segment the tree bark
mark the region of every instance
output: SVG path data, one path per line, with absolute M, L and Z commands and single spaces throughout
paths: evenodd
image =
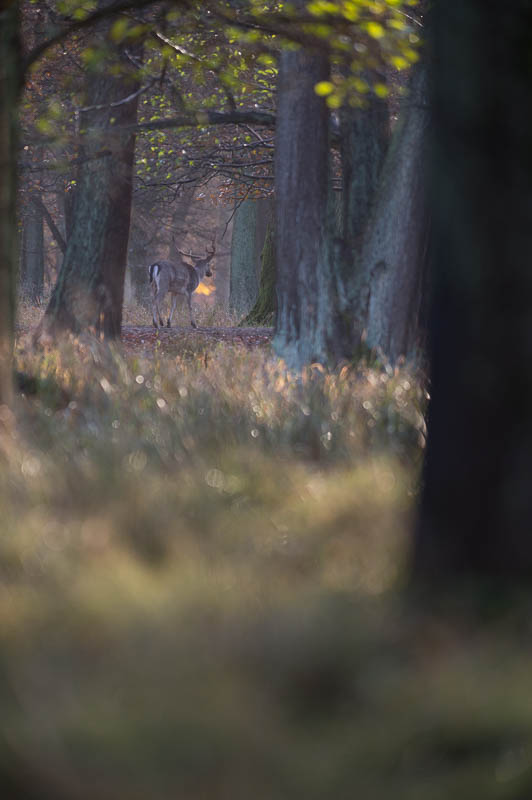
M 268 210 L 268 200 L 246 200 L 235 211 L 231 245 L 230 296 L 230 309 L 240 315 L 248 313 L 255 303 L 259 293 L 260 275 L 261 269 L 260 260 L 266 234 Z
M 276 132 L 275 170 L 278 308 L 274 348 L 290 367 L 297 368 L 312 362 L 330 363 L 339 360 L 344 354 L 345 337 L 338 302 L 336 280 L 333 270 L 332 209 L 329 186 L 329 115 L 325 101 L 314 92 L 314 85 L 329 78 L 329 65 L 326 56 L 301 49 L 282 53 L 279 64 L 278 91 L 278 120 Z
M 414 577 L 420 582 L 452 587 L 458 580 L 489 577 L 500 581 L 532 578 L 532 493 L 530 489 L 530 455 L 532 448 L 532 270 L 530 264 L 532 249 L 532 58 L 532 8 L 529 0 L 518 0 L 503 9 L 496 0 L 440 0 L 435 5 L 432 29 L 434 56 L 431 208 L 433 215 L 433 241 L 432 254 L 434 290 L 431 323 L 432 382 L 428 432 L 428 447 L 414 557 Z
M 19 37 L 19 10 L 17 1 L 3 2 L 0 12 L 0 173 L 2 177 L 0 181 L 0 405 L 10 405 L 13 399 L 12 376 L 12 350 L 14 330 L 17 252 L 16 198 L 17 190 L 16 169 L 17 155 L 17 103 L 22 82 L 21 53 Z
M 421 65 L 414 73 L 408 98 L 401 114 L 382 172 L 372 218 L 365 235 L 360 262 L 355 313 L 356 333 L 359 339 L 363 329 L 367 330 L 366 345 L 382 354 L 393 363 L 401 356 L 419 362 L 423 345 L 420 327 L 428 248 L 429 213 L 426 194 L 427 137 L 429 117 L 426 94 L 426 69 Z
M 44 238 L 42 209 L 37 200 L 32 199 L 23 222 L 22 243 L 20 265 L 20 281 L 24 295 L 31 303 L 38 303 L 42 297 L 44 282 Z
M 340 113 L 342 177 L 343 225 L 343 239 L 346 250 L 346 261 L 349 277 L 353 272 L 354 262 L 361 249 L 362 241 L 375 201 L 381 173 L 390 140 L 390 114 L 388 102 L 371 93 L 363 107 L 344 106 Z M 377 82 L 378 76 L 373 73 L 366 75 L 370 83 Z
M 91 329 L 109 338 L 120 336 L 124 285 L 131 207 L 135 137 L 112 129 L 135 123 L 138 98 L 112 108 L 108 106 L 132 93 L 133 80 L 128 82 L 123 76 L 114 76 L 107 70 L 105 74 L 93 72 L 88 79 L 88 105 L 98 107 L 83 114 L 82 125 L 86 132 L 83 155 L 87 158 L 81 166 L 75 196 L 72 231 L 68 239 L 64 261 L 46 313 L 44 324 L 46 331 L 54 333 L 64 329 L 76 332 Z M 118 52 L 116 61 L 124 70 L 127 64 L 125 53 Z
M 250 313 L 239 323 L 243 326 L 268 326 L 274 324 L 277 307 L 276 281 L 275 234 L 272 217 L 268 225 L 261 257 L 261 271 L 258 298 Z

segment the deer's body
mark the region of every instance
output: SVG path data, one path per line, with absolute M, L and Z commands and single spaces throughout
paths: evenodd
M 152 293 L 153 325 L 157 328 L 164 325 L 161 312 L 161 307 L 167 294 L 171 294 L 171 307 L 167 322 L 167 327 L 171 327 L 172 319 L 179 295 L 186 297 L 190 315 L 190 321 L 193 328 L 197 327 L 193 317 L 191 299 L 193 293 L 198 287 L 204 276 L 211 277 L 210 263 L 215 254 L 214 247 L 206 257 L 199 259 L 194 266 L 187 263 L 179 257 L 173 262 L 165 260 L 154 262 L 149 268 L 149 277 Z

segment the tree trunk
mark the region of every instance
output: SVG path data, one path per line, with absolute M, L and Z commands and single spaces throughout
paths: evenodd
M 269 326 L 274 323 L 277 306 L 276 282 L 275 235 L 273 223 L 273 219 L 269 221 L 261 257 L 261 271 L 258 298 L 250 313 L 239 323 L 243 326 Z
M 290 367 L 299 368 L 314 361 L 329 363 L 339 360 L 344 354 L 345 337 L 338 302 L 335 277 L 332 266 L 332 206 L 329 189 L 329 116 L 326 102 L 314 92 L 314 85 L 329 78 L 329 64 L 325 56 L 301 50 L 283 52 L 279 62 L 277 127 L 276 132 L 275 173 L 278 297 L 278 307 L 274 348 Z
M 414 559 L 414 575 L 418 581 L 450 587 L 461 578 L 493 576 L 497 579 L 532 578 L 532 493 L 530 489 L 530 455 L 532 451 L 532 271 L 530 263 L 532 248 L 532 64 L 531 53 L 532 7 L 529 0 L 517 0 L 503 9 L 496 0 L 440 0 L 435 5 L 432 31 L 434 55 L 431 207 L 433 232 L 432 254 L 434 294 L 431 322 L 432 381 L 427 455 Z
M 342 236 L 344 248 L 344 270 L 341 281 L 347 287 L 352 279 L 360 253 L 364 233 L 368 224 L 375 201 L 382 168 L 388 148 L 390 136 L 390 115 L 388 103 L 372 93 L 361 108 L 345 106 L 341 109 L 340 116 L 342 175 L 342 189 L 343 223 Z M 377 82 L 378 76 L 371 72 L 366 75 L 369 83 Z M 348 291 L 345 295 L 348 303 Z
M 135 137 L 112 130 L 136 121 L 137 98 L 112 108 L 109 105 L 123 99 L 134 91 L 134 81 L 127 81 L 124 77 L 113 76 L 108 69 L 105 74 L 94 72 L 88 79 L 88 105 L 101 107 L 83 113 L 82 127 L 87 131 L 84 146 L 84 162 L 81 167 L 75 194 L 72 231 L 68 239 L 64 261 L 46 313 L 45 329 L 53 333 L 64 329 L 76 332 L 91 329 L 104 334 L 107 339 L 120 336 L 125 272 L 130 221 Z M 124 69 L 127 64 L 125 54 L 119 53 L 116 60 Z
M 28 206 L 27 214 L 23 222 L 23 228 L 20 267 L 20 282 L 24 296 L 32 303 L 38 303 L 42 297 L 44 281 L 44 245 L 43 214 L 38 202 L 32 201 Z
M 247 314 L 256 301 L 259 291 L 260 263 L 260 256 L 258 228 L 260 213 L 259 201 L 253 200 L 245 200 L 235 211 L 231 244 L 230 289 L 230 310 L 240 315 Z
M 16 177 L 17 149 L 17 109 L 18 97 L 22 82 L 21 53 L 19 37 L 19 10 L 17 1 L 12 0 L 3 4 L 0 13 L 0 172 L 1 176 L 0 185 L 0 406 L 12 404 L 12 350 L 15 314 L 15 294 L 17 266 Z
M 426 194 L 427 135 L 429 115 L 427 106 L 425 69 L 421 65 L 414 74 L 407 103 L 403 109 L 383 168 L 372 220 L 367 230 L 362 249 L 357 297 L 355 315 L 358 339 L 363 329 L 367 330 L 366 344 L 394 362 L 402 355 L 417 361 L 422 348 L 420 329 L 420 318 L 423 300 L 422 293 L 427 262 L 429 215 Z

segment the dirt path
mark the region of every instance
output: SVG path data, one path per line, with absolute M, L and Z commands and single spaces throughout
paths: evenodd
M 159 340 L 162 353 L 178 349 L 184 344 L 188 344 L 192 347 L 199 344 L 223 342 L 239 346 L 244 346 L 250 349 L 255 347 L 269 345 L 273 336 L 273 328 L 265 327 L 256 328 L 224 327 L 201 327 L 194 329 L 190 327 L 161 328 L 157 330 L 151 326 L 138 326 L 124 325 L 122 331 L 122 341 L 126 349 L 130 352 L 138 353 L 151 352 Z

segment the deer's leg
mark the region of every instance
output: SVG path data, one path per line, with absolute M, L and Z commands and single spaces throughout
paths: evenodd
M 157 292 L 152 292 L 152 323 L 155 328 L 158 328 L 157 317 L 159 314 L 158 309 L 157 296 Z
M 160 327 L 164 327 L 164 323 L 161 312 L 161 306 L 164 300 L 165 292 L 157 291 L 154 296 L 153 307 L 153 324 L 156 328 Z
M 172 297 L 171 301 L 171 305 L 169 315 L 167 322 L 167 327 L 170 328 L 171 326 L 172 319 L 174 312 L 176 308 L 177 300 L 177 294 L 173 294 Z
M 191 293 L 187 293 L 187 301 L 190 315 L 191 325 L 194 328 L 198 327 L 197 326 L 193 318 L 192 308 L 191 299 Z

